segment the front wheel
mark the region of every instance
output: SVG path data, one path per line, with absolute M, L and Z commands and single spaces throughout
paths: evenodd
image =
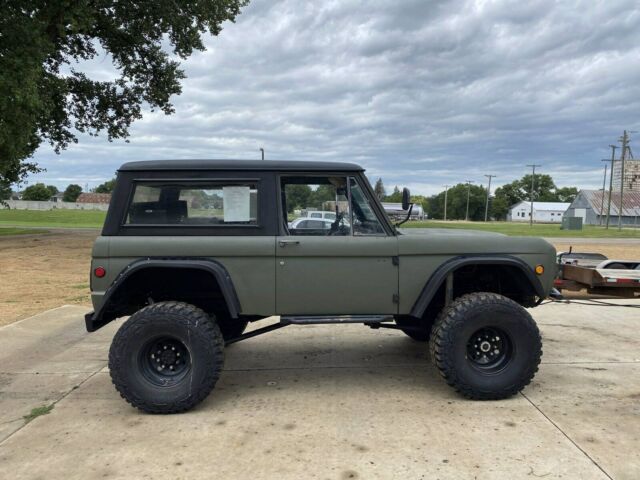
M 188 410 L 205 399 L 214 387 L 222 369 L 224 358 L 224 340 L 218 327 L 206 313 L 197 307 L 182 302 L 159 302 L 138 311 L 125 322 L 115 335 L 109 353 L 109 367 L 113 384 L 124 399 L 132 405 L 148 413 L 176 413 Z
M 502 399 L 512 396 L 528 385 L 536 373 L 541 359 L 542 349 L 540 333 L 533 319 L 523 307 L 508 298 L 492 293 L 472 293 L 460 297 L 442 311 L 433 327 L 430 342 L 430 350 L 432 359 L 447 383 L 468 398 L 481 400 Z

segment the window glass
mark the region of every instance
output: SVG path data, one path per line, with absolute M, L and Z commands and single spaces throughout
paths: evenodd
M 134 185 L 134 192 L 125 221 L 127 225 L 202 225 L 207 226 L 224 225 L 257 225 L 257 187 L 256 183 L 238 184 L 187 182 L 183 183 L 139 182 Z
M 283 177 L 281 183 L 283 210 L 287 217 L 288 230 L 291 235 L 317 235 L 322 236 L 351 235 L 350 216 L 346 177 L 312 176 L 299 176 L 297 177 Z M 303 218 L 312 218 L 315 220 L 298 220 Z
M 370 203 L 368 198 L 363 190 L 360 186 L 355 178 L 350 177 L 350 187 L 353 215 L 353 235 L 384 235 L 385 231 L 381 224 Z

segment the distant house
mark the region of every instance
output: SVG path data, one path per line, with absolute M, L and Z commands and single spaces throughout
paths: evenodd
M 63 202 L 64 192 L 58 192 L 50 197 L 49 201 L 54 202 Z
M 571 203 L 553 202 L 533 202 L 533 221 L 543 223 L 561 223 L 563 215 Z M 510 207 L 507 219 L 508 221 L 519 222 L 529 222 L 531 215 L 531 202 L 527 201 L 522 201 Z
M 75 202 L 80 203 L 92 203 L 105 204 L 109 204 L 111 197 L 111 193 L 81 193 Z
M 12 191 L 10 195 L 10 200 L 22 200 L 22 192 L 16 192 Z
M 604 196 L 602 190 L 581 190 L 576 197 L 567 210 L 564 216 L 571 217 L 581 217 L 583 220 L 583 224 L 594 225 L 602 223 L 605 223 L 606 219 L 609 192 L 605 192 Z M 636 218 L 640 215 L 640 191 L 630 191 L 624 193 L 622 213 L 622 223 L 628 225 L 635 225 L 640 219 Z M 620 201 L 620 192 L 613 191 L 611 198 L 610 219 L 610 223 L 617 224 Z

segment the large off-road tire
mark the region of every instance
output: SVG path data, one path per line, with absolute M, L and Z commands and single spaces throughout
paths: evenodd
M 220 314 L 218 315 L 213 315 L 218 326 L 225 341 L 235 338 L 243 334 L 248 324 L 249 321 L 238 318 L 235 319 L 225 315 Z
M 431 332 L 431 324 L 424 319 L 421 319 L 407 315 L 396 315 L 394 318 L 396 323 L 401 329 L 401 331 L 414 340 L 421 342 L 426 342 L 429 340 Z
M 189 304 L 178 302 L 160 302 L 139 310 L 124 323 L 114 337 L 109 354 L 109 365 L 112 381 L 118 391 L 127 402 L 145 412 L 163 414 L 183 412 L 190 409 L 207 397 L 216 384 L 224 363 L 224 341 L 218 326 L 204 311 Z
M 512 396 L 529 384 L 538 369 L 542 353 L 542 344 L 539 331 L 533 319 L 523 307 L 508 298 L 492 293 L 471 293 L 458 298 L 442 311 L 434 324 L 430 341 L 431 358 L 448 384 L 467 398 L 482 400 L 502 399 Z

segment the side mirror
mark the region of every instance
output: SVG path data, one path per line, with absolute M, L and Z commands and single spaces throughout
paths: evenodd
M 407 210 L 409 209 L 410 205 L 410 193 L 409 189 L 405 187 L 402 192 L 402 209 L 406 211 Z

